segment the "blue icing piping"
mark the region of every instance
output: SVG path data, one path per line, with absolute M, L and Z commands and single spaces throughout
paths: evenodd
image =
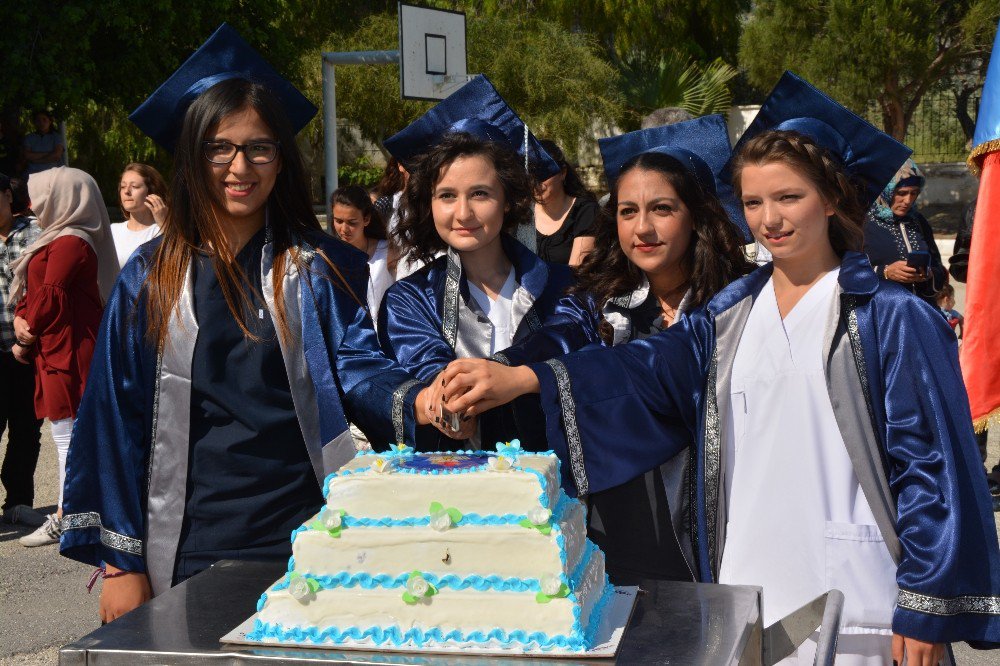
M 484 643 L 495 641 L 506 647 L 516 644 L 528 644 L 535 643 L 542 649 L 561 648 L 574 651 L 585 651 L 586 645 L 581 636 L 550 636 L 542 632 L 529 633 L 519 630 L 508 632 L 496 628 L 488 632 L 476 631 L 466 633 L 456 630 L 445 632 L 437 628 L 426 630 L 415 628 L 403 632 L 399 627 L 374 627 L 363 629 L 352 627 L 342 630 L 335 628 L 284 629 L 279 624 L 266 624 L 256 619 L 253 631 L 246 636 L 249 641 L 261 641 L 270 637 L 285 642 L 303 643 L 308 642 L 319 644 L 326 642 L 341 643 L 348 639 L 355 641 L 370 639 L 377 645 L 390 642 L 398 647 L 407 642 L 422 648 L 427 642 L 442 643 L 449 642 L 472 643 Z
M 424 578 L 435 587 L 458 590 L 473 589 L 480 591 L 523 592 L 536 592 L 541 590 L 540 580 L 536 578 L 501 577 L 497 575 L 482 576 L 475 574 L 462 578 L 453 574 L 439 575 L 425 572 Z M 335 575 L 319 576 L 303 572 L 302 577 L 316 581 L 321 589 L 348 588 L 360 587 L 364 589 L 385 588 L 405 588 L 409 577 L 409 572 L 398 575 L 357 573 L 342 572 Z M 597 547 L 589 540 L 580 561 L 568 580 L 564 580 L 572 590 L 577 590 Z M 270 591 L 279 591 L 289 588 L 290 578 L 286 575 L 284 579 L 274 584 Z
M 470 643 L 486 643 L 493 640 L 505 647 L 511 647 L 514 643 L 525 645 L 535 643 L 542 649 L 560 648 L 575 651 L 584 651 L 594 643 L 601 621 L 614 594 L 614 589 L 605 575 L 603 594 L 591 611 L 587 628 L 581 640 L 579 629 L 580 606 L 575 607 L 574 630 L 570 636 L 549 636 L 541 632 L 528 633 L 519 630 L 508 633 L 498 629 L 486 633 L 479 631 L 462 634 L 458 629 L 444 634 L 439 628 L 426 631 L 414 628 L 404 633 L 397 627 L 384 628 L 376 627 L 364 629 L 353 627 L 342 630 L 331 628 L 321 631 L 317 628 L 303 629 L 295 628 L 286 630 L 279 624 L 266 624 L 255 618 L 253 631 L 246 636 L 248 640 L 261 642 L 270 637 L 282 642 L 304 643 L 308 640 L 316 644 L 327 642 L 341 643 L 348 639 L 357 641 L 371 639 L 377 646 L 391 641 L 395 646 L 411 641 L 420 648 L 429 641 L 440 643 L 451 641 Z

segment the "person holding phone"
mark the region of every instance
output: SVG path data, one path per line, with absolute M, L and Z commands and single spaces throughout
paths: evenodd
M 899 170 L 868 212 L 864 230 L 864 250 L 879 277 L 899 283 L 932 305 L 936 305 L 936 295 L 947 282 L 947 275 L 929 223 L 918 210 L 915 203 L 925 183 L 925 178 L 915 163 L 910 158 Z

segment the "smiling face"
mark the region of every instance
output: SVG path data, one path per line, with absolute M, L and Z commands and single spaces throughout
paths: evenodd
M 459 156 L 441 169 L 439 178 L 433 189 L 431 210 L 436 231 L 445 243 L 459 252 L 475 252 L 498 242 L 507 206 L 503 187 L 492 161 L 481 155 Z
M 916 186 L 905 186 L 898 187 L 893 191 L 892 202 L 890 207 L 893 214 L 898 217 L 902 217 L 909 213 L 921 191 L 921 188 Z
M 241 150 L 229 164 L 215 164 L 202 157 L 218 215 L 231 221 L 252 220 L 262 223 L 265 210 L 265 205 L 281 169 L 281 156 L 266 164 L 253 164 Z M 248 108 L 225 116 L 214 130 L 210 130 L 204 137 L 204 141 L 225 141 L 238 146 L 259 141 L 277 141 L 275 134 L 254 109 Z
M 825 200 L 816 186 L 794 169 L 782 162 L 769 162 L 762 164 L 746 164 L 740 174 L 743 206 L 749 227 L 755 238 L 770 251 L 776 261 L 806 259 L 825 256 L 832 251 L 829 236 L 829 219 L 835 212 L 833 206 Z
M 149 210 L 145 205 L 146 198 L 149 193 L 149 189 L 142 175 L 134 171 L 126 171 L 122 176 L 120 181 L 119 190 L 120 201 L 122 210 L 130 214 Z
M 617 183 L 617 207 L 616 214 L 619 243 L 626 257 L 649 277 L 676 271 L 687 253 L 692 239 L 693 225 L 690 212 L 666 176 L 658 171 L 634 168 L 621 175 Z
M 370 222 L 370 217 L 365 217 L 357 207 L 340 203 L 336 203 L 333 208 L 333 224 L 335 233 L 344 241 L 361 250 L 367 251 L 367 238 L 365 234 L 365 229 Z

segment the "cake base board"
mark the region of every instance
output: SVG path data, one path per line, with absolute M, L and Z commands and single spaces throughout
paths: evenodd
M 637 597 L 638 587 L 615 587 L 602 617 L 596 636 L 595 647 L 584 652 L 579 652 L 554 648 L 545 650 L 535 647 L 518 647 L 504 648 L 485 645 L 456 645 L 426 644 L 421 647 L 410 645 L 376 645 L 366 641 L 346 641 L 341 643 L 279 642 L 275 640 L 252 641 L 247 639 L 247 634 L 251 632 L 257 617 L 256 613 L 227 634 L 220 638 L 220 642 L 237 645 L 326 649 L 338 649 L 386 652 L 419 652 L 425 654 L 471 654 L 483 656 L 514 656 L 527 655 L 545 657 L 611 658 L 616 654 L 633 611 Z

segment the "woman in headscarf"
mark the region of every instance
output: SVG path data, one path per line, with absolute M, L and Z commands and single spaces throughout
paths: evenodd
M 908 159 L 886 187 L 868 213 L 864 229 L 864 251 L 879 276 L 902 284 L 918 296 L 934 306 L 937 293 L 948 280 L 929 222 L 918 210 L 915 202 L 925 184 L 925 178 L 912 159 Z
M 19 301 L 16 312 L 14 355 L 20 362 L 35 364 L 35 408 L 37 419 L 49 418 L 58 454 L 60 499 L 57 512 L 35 531 L 19 540 L 23 545 L 31 547 L 57 543 L 59 539 L 63 484 L 71 433 L 86 382 L 103 307 L 119 269 L 110 230 L 109 217 L 96 182 L 84 171 L 63 167 L 35 174 L 29 181 L 30 198 L 42 233 L 13 266 L 14 279 L 11 288 L 11 302 Z

